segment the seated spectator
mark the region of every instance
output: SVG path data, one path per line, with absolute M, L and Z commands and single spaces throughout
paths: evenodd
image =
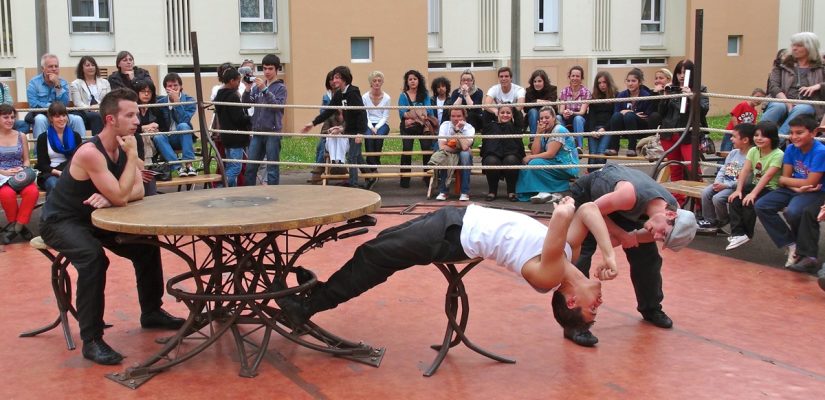
M 777 125 L 770 121 L 763 121 L 755 126 L 754 145 L 748 152 L 746 161 L 738 176 L 736 190 L 728 197 L 731 232 L 726 250 L 732 250 L 748 242 L 753 237 L 756 218 L 754 203 L 762 196 L 777 188 L 784 154 L 779 147 L 779 139 Z
M 818 246 L 820 235 L 819 222 L 825 220 L 825 197 L 820 202 L 811 204 L 804 209 L 799 225 L 797 236 L 797 247 L 796 249 L 797 261 L 788 268 L 794 271 L 804 273 L 812 273 L 816 272 L 820 287 L 825 291 L 825 265 L 820 268 L 817 258 L 818 254 Z
M 649 115 L 654 112 L 653 103 L 642 98 L 650 96 L 650 92 L 643 86 L 644 78 L 643 72 L 639 68 L 634 68 L 627 74 L 625 82 L 627 89 L 619 93 L 616 97 L 628 99 L 627 101 L 614 103 L 614 112 L 608 124 L 610 131 L 615 132 L 620 131 L 649 129 L 647 122 Z M 617 156 L 620 145 L 620 135 L 610 135 L 611 142 L 605 155 Z M 628 140 L 628 149 L 626 155 L 631 158 L 636 156 L 636 144 L 640 135 L 635 134 L 626 136 Z
M 604 154 L 611 141 L 611 136 L 601 136 L 597 133 L 605 132 L 615 107 L 615 103 L 591 103 L 588 108 L 588 115 L 586 120 L 588 124 L 588 131 L 596 133 L 588 138 L 588 146 L 590 154 Z M 611 99 L 616 97 L 617 91 L 614 81 L 610 73 L 606 71 L 601 71 L 596 74 L 592 91 L 592 99 Z M 587 161 L 591 164 L 600 164 L 606 160 L 592 157 Z
M 18 236 L 29 241 L 33 236 L 26 226 L 30 221 L 31 215 L 36 204 L 39 194 L 36 184 L 33 182 L 18 192 L 5 182 L 8 178 L 14 175 L 24 168 L 29 166 L 29 151 L 28 142 L 25 134 L 14 130 L 14 122 L 17 118 L 16 111 L 12 105 L 0 104 L 0 183 L 0 204 L 9 223 L 6 230 L 0 234 L 0 244 L 8 244 Z M 21 199 L 19 205 L 17 200 L 18 194 Z
M 444 122 L 450 119 L 449 113 L 444 114 L 444 108 L 440 108 L 447 104 L 451 91 L 451 81 L 445 77 L 441 76 L 433 80 L 431 84 L 432 95 L 430 105 L 440 107 L 433 110 L 439 125 Z
M 5 82 L 0 82 L 0 104 L 6 104 L 14 107 L 14 101 L 12 97 L 10 89 Z M 28 133 L 31 128 L 29 124 L 24 120 L 16 120 L 14 126 L 14 130 L 23 133 Z
M 790 40 L 791 44 L 790 53 L 780 64 L 772 69 L 768 82 L 767 92 L 773 98 L 784 99 L 821 100 L 824 92 L 820 89 L 820 83 L 825 82 L 825 72 L 820 54 L 819 41 L 816 35 L 810 32 L 801 32 L 792 35 Z M 813 106 L 809 104 L 801 104 L 770 102 L 762 115 L 762 120 L 775 122 L 779 127 L 779 133 L 786 136 L 790 131 L 789 121 L 800 115 L 805 114 L 815 117 L 818 122 L 825 113 L 825 106 Z
M 483 166 L 521 165 L 525 155 L 524 144 L 521 138 L 484 138 L 488 135 L 508 135 L 520 133 L 513 122 L 514 106 L 503 106 L 498 108 L 498 121 L 487 124 L 483 132 L 480 153 Z M 513 202 L 519 201 L 515 192 L 519 174 L 517 169 L 484 169 L 488 185 L 488 193 L 485 198 L 486 201 L 493 201 L 497 198 L 498 184 L 502 175 L 506 183 L 508 199 Z
M 528 86 L 525 91 L 525 103 L 536 103 L 536 106 L 527 106 L 524 108 L 528 123 L 529 129 L 531 134 L 535 134 L 538 126 L 539 112 L 546 104 L 545 103 L 557 101 L 558 97 L 557 87 L 551 84 L 547 74 L 544 70 L 540 69 L 533 72 L 530 78 Z
M 371 88 L 362 97 L 363 103 L 367 108 L 366 112 L 367 116 L 367 128 L 364 135 L 374 137 L 365 139 L 364 146 L 366 152 L 375 153 L 380 153 L 383 148 L 383 137 L 388 135 L 390 130 L 389 123 L 390 109 L 381 107 L 390 106 L 391 98 L 382 88 L 384 81 L 384 76 L 382 72 L 378 71 L 374 71 L 367 76 Z M 371 155 L 366 157 L 366 163 L 370 165 L 381 165 L 380 156 L 376 155 Z M 378 178 L 370 178 L 366 180 L 366 189 L 372 189 Z M 377 172 L 378 168 L 370 168 L 370 172 Z
M 756 100 L 747 100 L 736 105 L 730 113 L 731 117 L 725 129 L 731 131 L 737 124 L 747 123 L 754 124 L 757 120 L 758 112 L 756 108 L 760 105 L 760 102 Z M 720 151 L 730 151 L 733 147 L 731 140 L 731 133 L 725 133 L 720 146 Z M 765 97 L 766 94 L 764 90 L 760 88 L 755 88 L 750 95 L 753 97 Z
M 168 73 L 162 81 L 168 95 L 157 98 L 157 104 L 169 104 L 167 114 L 169 118 L 169 126 L 172 131 L 184 131 L 193 130 L 191 120 L 197 109 L 195 104 L 175 105 L 176 103 L 191 102 L 195 100 L 183 91 L 182 80 L 177 73 Z M 196 176 L 197 172 L 192 163 L 195 158 L 193 143 L 194 133 L 168 134 L 153 136 L 153 141 L 158 151 L 167 162 L 179 161 L 175 150 L 182 150 L 182 158 L 186 161 L 182 167 L 178 164 L 173 164 L 173 169 L 178 170 L 180 176 Z
M 85 56 L 80 59 L 76 71 L 77 79 L 72 82 L 70 90 L 72 102 L 75 107 L 88 107 L 97 105 L 102 98 L 111 90 L 108 80 L 101 78 L 99 68 L 95 59 L 89 56 Z M 82 110 L 79 115 L 84 119 L 84 123 L 91 131 L 92 135 L 96 135 L 103 129 L 103 122 L 99 112 L 90 110 Z
M 123 87 L 135 90 L 133 82 L 137 80 L 152 80 L 150 74 L 145 70 L 135 65 L 133 55 L 127 51 L 120 51 L 116 57 L 116 63 L 117 71 L 109 75 L 108 80 L 112 89 L 115 89 Z
M 144 185 L 144 192 L 146 196 L 153 195 L 157 192 L 155 176 L 147 172 L 143 169 L 147 160 L 151 161 L 157 153 L 153 140 L 153 136 L 149 135 L 143 135 L 143 133 L 148 133 L 169 132 L 169 120 L 168 115 L 163 108 L 157 107 L 139 107 L 138 112 L 139 126 L 135 133 L 138 157 L 142 172 L 142 177 Z M 155 86 L 151 80 L 142 79 L 138 79 L 132 82 L 132 87 L 137 90 L 139 106 L 153 104 L 157 103 Z
M 249 131 L 251 123 L 251 118 L 244 108 L 233 106 L 215 106 L 215 111 L 221 127 L 226 130 Z M 216 102 L 242 103 L 238 92 L 241 82 L 242 76 L 235 68 L 229 67 L 222 70 L 222 80 L 225 84 L 217 92 L 215 98 Z M 250 141 L 250 136 L 246 134 L 233 134 L 221 133 L 220 138 L 229 159 L 243 159 L 244 152 Z M 228 187 L 237 187 L 237 181 L 242 171 L 242 162 L 226 162 L 224 168 Z
M 334 78 L 334 74 L 332 70 L 330 70 L 327 75 L 325 81 L 325 86 L 326 90 L 322 98 L 322 106 L 330 105 L 335 89 L 333 88 Z M 318 138 L 318 141 L 316 147 L 316 155 L 315 162 L 322 165 L 325 161 L 326 149 L 326 138 L 322 136 Z M 324 167 L 318 166 L 311 171 L 311 176 L 310 183 L 316 184 L 321 182 L 321 175 L 324 171 Z M 320 111 L 321 112 L 325 111 L 323 107 Z
M 547 202 L 554 198 L 552 194 L 567 191 L 570 187 L 570 180 L 578 177 L 578 167 L 568 167 L 561 169 L 550 168 L 544 169 L 520 169 L 516 190 L 519 200 L 538 204 Z M 574 138 L 570 136 L 558 137 L 549 137 L 545 136 L 533 141 L 530 155 L 523 157 L 523 163 L 530 166 L 543 165 L 549 166 L 578 164 L 579 160 Z M 542 134 L 548 133 L 561 134 L 569 133 L 566 127 L 558 123 L 553 107 L 545 106 L 540 111 L 537 133 Z
M 70 93 L 67 81 L 59 77 L 59 61 L 56 55 L 46 53 L 41 58 L 42 73 L 32 78 L 27 87 L 27 99 L 30 108 L 48 108 L 54 101 L 59 101 L 68 106 Z M 34 138 L 47 131 L 49 121 L 44 112 L 29 112 L 25 118 L 26 122 L 32 126 Z M 69 124 L 73 131 L 85 136 L 86 128 L 82 118 L 77 115 L 69 114 Z
M 784 266 L 788 267 L 796 262 L 796 242 L 798 225 L 804 209 L 813 204 L 821 204 L 825 195 L 825 188 L 822 184 L 822 179 L 825 172 L 825 145 L 815 140 L 815 130 L 818 124 L 810 115 L 800 115 L 787 122 L 790 129 L 789 144 L 785 150 L 782 164 L 782 174 L 778 182 L 779 188 L 766 194 L 756 202 L 754 207 L 758 218 L 777 247 L 786 249 L 788 257 Z M 783 212 L 784 220 L 779 216 L 779 212 Z
M 48 195 L 55 186 L 66 165 L 82 142 L 81 134 L 72 131 L 68 124 L 68 113 L 66 107 L 60 102 L 54 102 L 49 107 L 47 114 L 50 124 L 45 135 L 38 136 L 36 144 L 38 157 L 36 167 L 39 171 L 37 183 Z
M 753 145 L 755 125 L 748 123 L 743 123 L 735 126 L 731 135 L 731 140 L 735 148 L 727 155 L 724 165 L 720 168 L 713 183 L 703 189 L 701 201 L 702 220 L 698 221 L 698 231 L 703 233 L 712 234 L 716 233 L 729 222 L 728 199 L 737 187 L 739 175 L 747 159 L 747 155 Z
M 593 96 L 589 89 L 582 84 L 584 72 L 582 66 L 572 66 L 568 72 L 569 85 L 562 90 L 559 96 L 559 101 L 565 101 L 588 100 Z M 572 125 L 573 132 L 579 133 L 584 132 L 586 119 L 585 118 L 589 105 L 588 103 L 570 103 L 559 105 L 559 123 L 565 126 Z M 575 139 L 578 151 L 583 147 L 583 137 L 578 135 Z
M 453 91 L 446 105 L 479 105 L 483 103 L 484 92 L 475 86 L 475 81 L 473 73 L 468 69 L 463 71 L 460 77 L 460 86 Z M 466 122 L 478 129 L 483 126 L 482 118 L 483 108 L 467 108 L 467 113 Z
M 429 165 L 447 165 L 472 166 L 472 154 L 471 149 L 475 132 L 474 127 L 465 121 L 467 111 L 463 109 L 450 109 L 450 121 L 443 122 L 440 127 L 438 137 L 439 150 L 431 158 Z M 469 201 L 470 181 L 471 170 L 464 169 L 454 171 L 461 176 L 461 188 L 460 201 Z M 435 200 L 444 201 L 448 196 L 448 189 L 447 184 L 449 172 L 454 172 L 444 169 L 437 170 L 439 181 L 439 193 Z
M 321 133 L 328 135 L 325 141 L 326 151 L 329 155 L 330 163 L 337 164 L 344 164 L 349 150 L 349 138 L 339 136 L 344 133 L 345 124 L 343 110 L 334 110 L 337 111 L 323 122 Z M 346 169 L 339 167 L 334 167 L 332 173 L 338 175 L 347 173 Z
M 501 104 L 525 103 L 526 90 L 517 84 L 512 83 L 512 70 L 508 67 L 501 67 L 497 71 L 499 83 L 493 86 L 488 90 L 483 102 L 484 105 Z M 512 110 L 512 123 L 519 133 L 523 128 L 523 116 L 521 107 L 514 107 Z M 499 121 L 498 114 L 498 107 L 486 107 L 484 116 L 485 120 L 485 125 L 494 122 Z

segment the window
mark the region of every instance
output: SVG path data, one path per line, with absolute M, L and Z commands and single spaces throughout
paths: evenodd
M 428 70 L 453 69 L 459 70 L 472 69 L 480 69 L 487 68 L 492 69 L 495 65 L 494 61 L 466 61 L 463 60 L 459 61 L 454 61 L 450 62 L 444 61 L 432 61 L 428 62 Z
M 559 0 L 537 0 L 535 32 L 552 33 L 559 33 Z
M 441 39 L 440 35 L 441 21 L 441 0 L 427 0 L 428 12 L 428 49 L 433 50 L 441 49 Z
M 240 27 L 242 33 L 272 33 L 277 32 L 277 26 L 275 16 L 275 0 L 240 0 Z
M 11 14 L 11 7 L 10 0 L 0 0 L 0 57 L 10 57 L 14 56 L 14 51 L 13 30 Z
M 372 44 L 373 38 L 351 38 L 351 62 L 371 62 L 373 57 L 372 50 Z
M 641 19 L 641 32 L 663 32 L 662 14 L 662 7 L 663 3 L 662 0 L 642 0 Z
M 597 59 L 597 65 L 616 65 L 620 66 L 635 65 L 665 65 L 667 59 L 658 57 L 651 58 L 609 58 Z
M 98 33 L 103 32 L 107 33 L 111 32 L 111 0 L 70 0 L 70 25 L 72 33 Z
M 733 35 L 729 36 L 728 35 L 727 54 L 729 56 L 736 56 L 740 55 L 741 44 L 742 36 L 740 35 Z

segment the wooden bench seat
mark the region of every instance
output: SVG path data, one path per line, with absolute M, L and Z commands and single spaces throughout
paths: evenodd
M 681 180 L 682 181 L 668 182 L 661 182 L 661 185 L 674 194 L 681 194 L 692 198 L 701 199 L 701 193 L 704 188 L 708 186 L 708 183 L 695 181 Z
M 156 183 L 158 188 L 177 187 L 179 191 L 185 185 L 189 190 L 196 185 L 202 184 L 205 187 L 212 183 L 222 182 L 222 176 L 219 174 L 204 174 L 190 177 L 174 177 L 168 181 L 157 181 Z

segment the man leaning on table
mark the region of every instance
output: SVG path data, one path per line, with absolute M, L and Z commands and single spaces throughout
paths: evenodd
M 64 254 L 77 270 L 76 310 L 83 346 L 82 353 L 84 357 L 100 364 L 109 365 L 120 363 L 124 357 L 103 341 L 104 291 L 109 260 L 104 252 L 105 248 L 120 256 L 130 259 L 134 265 L 141 313 L 140 322 L 143 328 L 179 329 L 185 320 L 170 315 L 162 309 L 163 277 L 159 247 L 143 244 L 120 244 L 115 241 L 115 233 L 93 227 L 90 214 L 96 209 L 121 206 L 143 198 L 142 171 L 139 162 L 134 134 L 138 125 L 137 95 L 131 89 L 116 89 L 105 96 L 100 102 L 100 111 L 105 125 L 101 132 L 79 148 L 62 175 L 47 200 L 42 213 L 41 234 L 45 243 Z

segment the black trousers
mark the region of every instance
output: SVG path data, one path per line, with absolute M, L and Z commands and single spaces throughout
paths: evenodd
M 423 125 L 416 124 L 406 129 L 403 119 L 400 125 L 400 131 L 402 135 L 424 135 Z M 432 150 L 434 139 L 418 139 L 420 144 L 421 150 Z M 402 151 L 412 151 L 413 149 L 415 139 L 402 139 Z M 402 155 L 400 158 L 401 165 L 411 165 L 412 159 L 412 155 Z M 425 165 L 429 162 L 431 155 L 422 155 L 422 164 Z M 408 183 L 411 179 L 408 177 L 402 177 L 399 181 Z M 411 170 L 402 168 L 399 172 L 410 172 Z
M 816 204 L 812 204 L 805 208 L 802 214 L 800 221 L 796 238 L 796 242 L 797 246 L 796 251 L 797 256 L 818 258 L 818 244 L 820 236 L 819 222 L 816 219 L 822 205 L 820 202 Z
M 311 292 L 309 298 L 309 310 L 314 313 L 334 308 L 338 305 L 360 295 L 375 286 L 384 282 L 395 272 L 417 265 L 427 265 L 433 262 L 447 262 L 467 259 L 460 242 L 460 235 L 465 208 L 445 207 L 437 211 L 424 215 L 399 225 L 384 230 L 375 238 L 359 246 L 351 258 L 324 283 L 317 285 Z
M 637 302 L 637 309 L 641 314 L 661 310 L 661 303 L 663 298 L 661 268 L 662 260 L 655 242 L 650 243 L 643 243 L 636 247 L 623 249 L 630 266 L 630 276 L 634 289 Z M 592 257 L 598 246 L 593 234 L 589 234 L 582 245 L 580 256 L 575 265 L 585 276 L 589 276 Z M 627 219 L 616 214 L 608 215 L 618 226 L 627 231 L 639 229 L 644 225 L 640 222 Z M 577 185 L 571 185 L 571 191 L 578 207 L 585 202 L 595 200 L 587 197 Z
M 143 244 L 119 244 L 114 241 L 116 233 L 95 228 L 88 221 L 66 220 L 56 223 L 45 222 L 41 223 L 41 235 L 45 243 L 64 254 L 77 270 L 78 275 L 76 285 L 76 306 L 81 339 L 86 342 L 103 336 L 103 318 L 105 306 L 105 291 L 106 277 L 109 261 L 103 247 L 122 257 L 130 259 L 134 266 L 137 283 L 138 296 L 142 313 L 158 310 L 162 306 L 163 284 L 163 275 L 159 247 Z
M 743 205 L 741 199 L 735 198 L 729 205 L 729 215 L 731 230 L 731 236 L 737 236 L 746 235 L 750 238 L 753 238 L 754 234 L 755 225 L 757 217 L 753 204 L 747 206 Z M 755 187 L 753 183 L 748 183 L 743 188 L 743 197 L 749 194 Z M 757 200 L 771 191 L 766 186 L 760 193 Z
M 488 193 L 497 194 L 499 180 L 503 176 L 505 180 L 507 188 L 507 193 L 515 193 L 517 183 L 519 175 L 519 170 L 515 169 L 485 169 L 484 171 L 488 184 Z M 482 166 L 489 166 L 512 165 L 522 165 L 522 159 L 515 155 L 508 155 L 503 158 L 500 158 L 494 155 L 487 155 L 482 160 Z

